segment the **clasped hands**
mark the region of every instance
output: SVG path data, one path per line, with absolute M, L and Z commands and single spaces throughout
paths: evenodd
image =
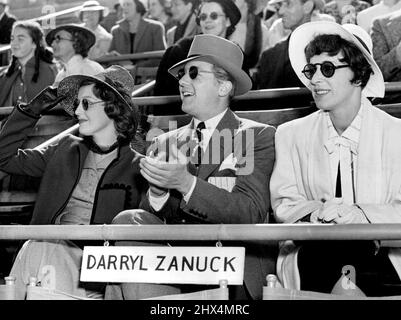
M 353 205 L 344 204 L 342 198 L 334 198 L 330 200 L 323 203 L 322 207 L 318 210 L 314 211 L 311 215 L 310 221 L 313 223 L 325 223 L 346 224 L 369 223 L 365 215 L 361 209 L 357 206 L 353 204 Z
M 168 161 L 164 160 L 167 158 L 165 152 L 159 152 L 156 157 L 152 150 L 148 156 L 142 158 L 139 165 L 141 174 L 149 183 L 152 194 L 156 196 L 162 196 L 166 194 L 169 189 L 175 189 L 185 195 L 190 189 L 192 185 L 194 177 L 188 172 L 187 167 L 188 159 L 183 153 L 178 150 L 176 145 L 171 145 Z

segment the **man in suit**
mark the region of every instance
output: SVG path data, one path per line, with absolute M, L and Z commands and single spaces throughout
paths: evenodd
M 289 44 L 289 58 L 296 74 L 310 91 L 319 110 L 308 116 L 288 122 L 278 127 L 276 134 L 276 161 L 270 184 L 273 211 L 278 222 L 287 223 L 342 224 L 401 223 L 401 163 L 401 146 L 398 141 L 401 134 L 401 121 L 373 106 L 366 97 L 383 97 L 385 90 L 383 77 L 369 50 L 370 37 L 361 27 L 320 21 L 303 24 L 293 31 Z M 331 293 L 342 274 L 344 266 L 354 266 L 356 276 L 356 285 L 368 296 L 400 294 L 401 252 L 399 248 L 382 248 L 374 241 L 306 241 L 300 246 L 296 243 L 287 243 L 280 247 L 277 270 L 280 279 L 286 288 L 298 289 Z
M 304 86 L 298 78 L 291 67 L 288 55 L 288 44 L 290 37 L 289 35 L 286 39 L 279 42 L 275 46 L 264 51 L 261 56 L 257 67 L 257 71 L 255 75 L 255 83 L 257 89 L 268 89 L 288 87 L 302 87 Z M 293 30 L 303 23 L 311 21 L 311 17 L 314 10 L 320 10 L 324 5 L 323 0 L 273 0 L 268 3 L 275 6 L 279 16 L 282 20 L 283 28 L 289 30 Z
M 229 108 L 231 97 L 243 94 L 250 90 L 252 83 L 248 75 L 242 70 L 243 54 L 239 46 L 223 38 L 211 35 L 196 35 L 187 58 L 170 68 L 169 72 L 179 80 L 183 111 L 192 116 L 192 120 L 188 125 L 161 135 L 151 144 L 149 155 L 141 161 L 141 172 L 151 185 L 147 196 L 140 207 L 149 212 L 130 210 L 121 213 L 112 223 L 146 223 L 191 224 L 197 223 L 208 224 L 263 223 L 267 221 L 270 200 L 268 186 L 274 162 L 274 127 L 237 117 Z M 263 252 L 266 248 L 248 245 L 246 250 L 244 286 L 232 286 L 231 299 L 260 299 L 262 295 L 262 287 L 267 274 L 274 271 L 273 251 Z M 122 297 L 134 299 L 178 292 L 159 285 L 152 291 L 147 284 L 125 284 L 110 286 L 108 291 L 111 298 Z
M 398 10 L 389 14 L 376 18 L 373 22 L 371 34 L 373 45 L 373 55 L 383 74 L 385 81 L 401 81 L 401 10 Z

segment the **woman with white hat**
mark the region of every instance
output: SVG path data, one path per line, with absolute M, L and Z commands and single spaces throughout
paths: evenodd
M 49 224 L 72 225 L 107 224 L 122 210 L 138 207 L 147 184 L 140 174 L 139 167 L 140 154 L 132 146 L 137 128 L 138 116 L 131 99 L 134 81 L 128 71 L 118 66 L 112 66 L 96 76 L 72 75 L 62 80 L 57 89 L 50 87 L 46 88 L 27 104 L 18 104 L 0 132 L 0 167 L 4 172 L 40 177 L 41 183 L 37 196 L 30 224 L 37 225 Z M 80 275 L 79 269 L 82 253 L 81 246 L 87 243 L 60 240 L 48 241 L 36 241 L 30 240 L 24 243 L 9 274 L 16 277 L 16 289 L 17 299 L 24 299 L 29 278 L 33 276 L 43 283 L 47 281 L 45 271 L 50 266 L 54 270 L 55 288 L 58 292 L 84 297 L 101 298 L 103 285 L 87 286 L 79 281 Z M 80 136 L 67 135 L 56 144 L 44 149 L 19 149 L 40 117 L 57 104 L 78 119 Z
M 96 37 L 96 41 L 89 51 L 88 56 L 91 59 L 96 59 L 107 54 L 112 40 L 112 35 L 103 28 L 100 23 L 107 14 L 105 14 L 106 8 L 100 5 L 98 1 L 92 0 L 84 2 L 79 13 L 79 18 L 83 23 L 82 25 L 90 30 L 94 33 Z
M 289 45 L 289 55 L 292 67 L 299 78 L 312 93 L 318 111 L 310 115 L 279 126 L 276 135 L 276 161 L 270 184 L 273 211 L 277 220 L 283 223 L 346 224 L 401 223 L 401 146 L 398 141 L 401 134 L 401 121 L 373 106 L 367 97 L 384 97 L 384 83 L 382 75 L 371 54 L 371 43 L 369 35 L 361 28 L 321 21 L 303 24 L 293 31 Z M 338 280 L 343 274 L 352 282 L 350 287 L 358 286 L 367 295 L 381 296 L 396 293 L 389 284 L 400 284 L 401 266 L 400 262 L 401 254 L 399 249 L 380 248 L 376 242 L 370 241 L 323 241 L 317 242 L 304 242 L 301 246 L 288 243 L 282 247 L 278 261 L 277 272 L 285 287 L 330 293 Z M 355 269 L 355 273 L 344 272 L 344 266 Z

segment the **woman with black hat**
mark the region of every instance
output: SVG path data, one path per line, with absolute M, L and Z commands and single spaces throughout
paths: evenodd
M 118 66 L 114 66 L 95 76 L 76 75 L 70 76 L 61 81 L 58 88 L 48 87 L 27 104 L 18 104 L 0 132 L 0 169 L 6 172 L 41 177 L 41 184 L 30 223 L 35 225 L 50 224 L 70 225 L 107 224 L 120 212 L 129 208 L 137 208 L 147 184 L 140 175 L 138 163 L 141 155 L 130 146 L 137 130 L 138 116 L 132 103 L 130 95 L 134 85 L 133 79 L 127 70 Z M 50 241 L 30 241 L 25 243 L 19 252 L 10 274 L 16 277 L 16 290 L 18 299 L 24 299 L 29 278 L 33 276 L 43 283 L 45 279 L 44 267 L 50 265 L 55 272 L 55 287 L 56 291 L 83 297 L 102 298 L 102 286 L 89 289 L 79 282 L 79 268 L 82 252 L 77 243 L 62 240 Z M 65 137 L 57 144 L 44 149 L 19 149 L 30 131 L 41 116 L 58 103 L 71 115 L 75 114 L 78 120 L 80 137 L 70 135 Z
M 235 27 L 241 18 L 241 14 L 235 3 L 231 0 L 204 0 L 199 7 L 197 21 L 203 34 L 211 34 L 225 38 L 229 38 L 235 29 Z M 174 78 L 168 73 L 168 69 L 180 61 L 184 60 L 186 58 L 192 43 L 194 37 L 188 37 L 182 39 L 172 46 L 167 49 L 160 63 L 156 77 L 156 82 L 154 90 L 154 95 L 179 95 L 178 84 L 176 81 L 172 81 Z

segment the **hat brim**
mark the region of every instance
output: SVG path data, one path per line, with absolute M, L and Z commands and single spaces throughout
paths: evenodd
M 307 23 L 301 25 L 292 32 L 289 42 L 289 56 L 291 64 L 295 72 L 304 85 L 310 89 L 310 80 L 308 80 L 302 72 L 303 68 L 307 63 L 305 53 L 306 46 L 317 36 L 321 34 L 337 34 L 342 38 L 356 45 L 370 64 L 373 71 L 365 87 L 363 88 L 362 93 L 367 97 L 384 97 L 385 91 L 384 79 L 381 71 L 372 56 L 357 38 L 351 33 L 343 28 L 341 25 L 334 22 L 322 21 L 316 21 Z
M 71 33 L 76 32 L 81 32 L 85 34 L 88 40 L 88 48 L 90 48 L 94 45 L 96 41 L 96 37 L 94 33 L 87 29 L 81 26 L 75 25 L 61 25 L 50 31 L 46 36 L 46 42 L 50 47 L 56 33 L 62 30 L 66 30 L 66 31 Z
M 79 88 L 80 88 L 83 81 L 88 80 L 92 82 L 101 84 L 114 92 L 119 99 L 129 108 L 131 109 L 131 107 L 119 92 L 112 86 L 99 77 L 86 75 L 72 75 L 63 79 L 59 84 L 57 88 L 57 97 L 66 96 L 66 98 L 61 101 L 59 105 L 66 111 L 69 115 L 74 116 L 75 111 L 74 108 L 74 102 L 78 95 Z
M 208 55 L 195 55 L 179 62 L 170 68 L 168 72 L 175 77 L 180 69 L 189 62 L 194 60 L 206 62 L 213 64 L 224 69 L 235 81 L 235 88 L 234 95 L 237 96 L 244 94 L 249 91 L 252 87 L 252 82 L 249 76 L 240 68 L 229 61 L 220 58 L 216 56 Z

